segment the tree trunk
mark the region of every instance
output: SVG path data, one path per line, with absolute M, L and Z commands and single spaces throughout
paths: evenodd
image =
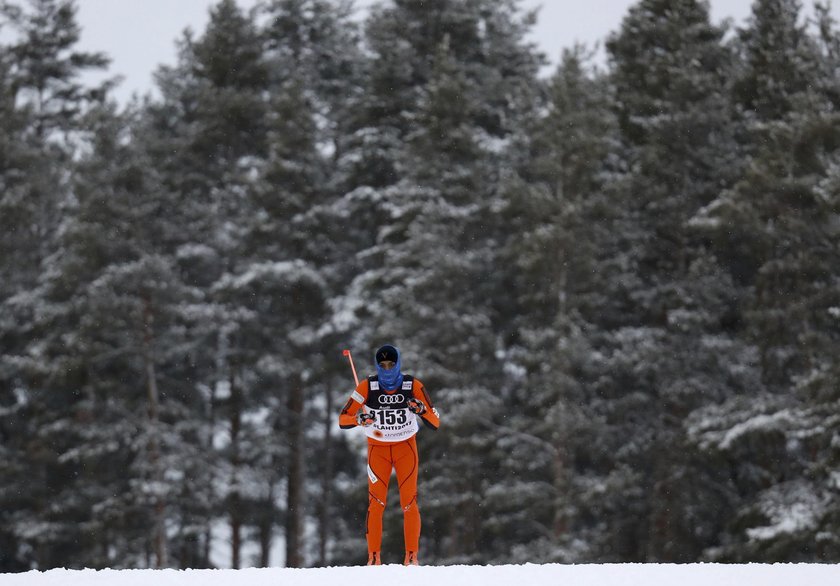
M 156 374 L 152 351 L 153 331 L 153 315 L 149 298 L 143 298 L 143 357 L 147 380 L 148 411 L 151 433 L 149 444 L 149 455 L 152 472 L 152 478 L 156 492 L 154 508 L 154 530 L 152 538 L 157 568 L 164 568 L 168 565 L 165 519 L 166 521 L 166 509 L 164 499 L 160 493 L 163 485 L 163 471 L 158 434 L 159 420 L 159 394 L 156 379 Z
M 270 567 L 270 555 L 273 538 L 275 487 L 273 471 L 269 484 L 266 500 L 265 512 L 262 516 L 259 525 L 260 555 L 260 567 Z
M 240 451 L 240 437 L 242 422 L 243 399 L 241 390 L 231 374 L 230 387 L 230 415 L 231 437 L 231 485 L 232 489 L 229 506 L 231 535 L 232 559 L 231 564 L 233 569 L 239 569 L 241 565 L 241 551 L 242 541 L 241 534 L 242 530 L 241 499 L 239 489 L 239 469 L 241 464 Z
M 331 426 L 334 420 L 332 393 L 328 391 L 325 418 L 324 457 L 324 465 L 322 481 L 322 493 L 320 503 L 319 542 L 319 556 L 318 565 L 322 567 L 327 566 L 327 547 L 330 531 L 330 515 L 332 495 L 333 453 Z
M 300 380 L 295 380 L 290 389 L 288 400 L 288 443 L 290 454 L 290 458 L 287 477 L 287 504 L 286 533 L 286 567 L 301 567 L 303 563 L 302 550 L 304 465 L 302 448 L 303 440 L 303 395 L 302 384 Z
M 554 536 L 556 540 L 563 538 L 566 534 L 568 530 L 568 521 L 567 508 L 566 504 L 569 498 L 569 488 L 567 464 L 566 438 L 562 438 L 560 443 L 555 447 L 555 451 L 553 465 L 554 487 L 556 491 L 554 517 L 553 524 Z
M 208 419 L 208 431 L 204 443 L 207 454 L 214 454 L 215 450 L 214 441 L 218 425 L 223 425 L 223 410 L 220 417 L 219 405 L 220 401 L 218 396 L 219 384 L 226 376 L 228 367 L 227 363 L 228 357 L 228 334 L 223 328 L 217 334 L 216 352 L 214 361 L 215 371 L 210 386 L 210 397 Z M 202 550 L 203 566 L 207 568 L 211 567 L 211 550 L 213 539 L 213 529 L 214 515 L 208 511 L 205 521 L 203 552 Z M 218 504 L 219 494 L 216 487 L 220 483 L 217 474 L 219 467 L 213 464 L 208 472 L 209 480 L 208 492 L 212 509 Z M 212 459 L 215 463 L 215 454 Z

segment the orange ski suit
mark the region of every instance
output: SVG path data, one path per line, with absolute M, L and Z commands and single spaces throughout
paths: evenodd
M 369 502 L 366 524 L 366 534 L 369 553 L 381 551 L 382 522 L 391 474 L 395 470 L 399 486 L 400 502 L 404 516 L 404 538 L 406 551 L 418 552 L 421 521 L 417 503 L 418 455 L 415 435 L 419 429 L 418 419 L 428 427 L 436 430 L 441 423 L 422 382 L 406 375 L 402 388 L 391 391 L 380 389 L 375 376 L 362 380 L 340 413 L 339 424 L 342 429 L 357 427 L 357 412 L 362 409 L 375 416 L 375 424 L 367 428 L 363 427 L 368 435 L 368 454 L 367 463 Z M 425 403 L 426 409 L 422 415 L 415 415 L 407 410 L 407 401 L 413 398 Z

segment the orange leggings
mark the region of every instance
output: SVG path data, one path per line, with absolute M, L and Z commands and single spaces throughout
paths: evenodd
M 417 500 L 418 456 L 415 436 L 407 440 L 389 445 L 368 444 L 369 503 L 367 519 L 367 540 L 369 552 L 381 551 L 383 517 L 392 469 L 396 469 L 396 474 L 399 485 L 400 502 L 404 516 L 404 539 L 406 551 L 418 552 L 421 523 Z

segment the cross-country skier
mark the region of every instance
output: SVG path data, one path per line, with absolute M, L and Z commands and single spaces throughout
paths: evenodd
M 344 429 L 361 426 L 368 437 L 368 476 L 369 502 L 366 531 L 368 548 L 368 565 L 381 565 L 382 521 L 392 469 L 396 472 L 404 518 L 405 565 L 419 565 L 418 555 L 421 521 L 417 501 L 418 454 L 415 436 L 419 430 L 419 420 L 434 430 L 439 427 L 439 416 L 420 380 L 401 372 L 400 351 L 394 345 L 384 345 L 375 352 L 376 374 L 361 381 L 340 413 L 339 426 Z

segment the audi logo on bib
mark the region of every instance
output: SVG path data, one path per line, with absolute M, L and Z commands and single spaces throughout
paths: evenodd
M 403 394 L 397 394 L 393 395 L 380 395 L 379 400 L 379 404 L 399 404 L 405 401 L 405 398 Z

